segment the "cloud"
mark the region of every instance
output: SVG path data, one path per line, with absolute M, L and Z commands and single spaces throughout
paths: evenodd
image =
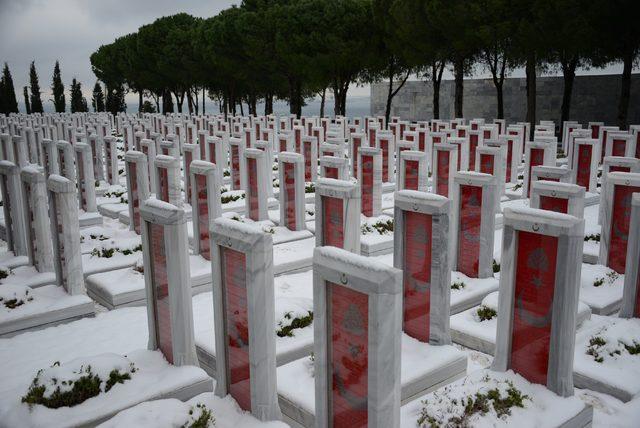
M 21 95 L 23 86 L 28 85 L 29 64 L 35 60 L 44 102 L 49 105 L 51 77 L 56 59 L 60 61 L 62 76 L 67 92 L 74 76 L 83 83 L 85 95 L 89 98 L 96 79 L 91 70 L 89 57 L 100 45 L 112 42 L 116 37 L 136 31 L 139 27 L 161 17 L 185 11 L 195 16 L 208 17 L 240 1 L 236 0 L 191 0 L 187 1 L 165 0 L 0 0 L 0 61 L 9 63 L 17 95 Z

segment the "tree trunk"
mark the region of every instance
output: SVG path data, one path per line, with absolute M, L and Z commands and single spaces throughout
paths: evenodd
M 240 112 L 241 116 L 244 116 L 244 112 L 242 100 L 241 98 L 239 101 Z
M 536 120 L 536 56 L 534 52 L 528 54 L 525 68 L 526 74 L 526 84 L 527 106 L 526 121 L 530 123 L 530 132 L 529 139 L 533 138 Z
M 141 112 L 143 111 L 143 91 L 141 90 L 138 91 L 139 99 L 139 107 L 138 111 Z
M 454 102 L 455 118 L 463 118 L 463 98 L 464 82 L 463 84 L 464 76 L 464 58 L 456 58 L 454 65 L 455 89 Z
M 570 114 L 571 102 L 573 86 L 575 78 L 575 71 L 577 67 L 577 59 L 573 59 L 565 66 L 563 66 L 563 81 L 564 79 L 563 96 L 561 109 L 560 128 L 558 129 L 562 130 L 564 122 L 570 120 Z
M 433 119 L 439 119 L 439 103 L 441 82 L 442 76 L 444 69 L 444 62 L 439 64 L 438 61 L 433 61 L 431 65 L 432 69 L 433 100 L 432 102 L 433 106 Z
M 385 123 L 388 124 L 390 119 L 391 107 L 393 95 L 393 83 L 394 71 L 395 71 L 394 67 L 394 63 L 393 58 L 389 63 L 388 72 L 389 84 L 385 112 Z
M 628 107 L 630 98 L 631 76 L 634 54 L 625 55 L 621 84 L 621 90 L 618 108 L 617 123 L 620 129 L 627 129 L 627 123 Z
M 264 112 L 265 116 L 268 115 L 272 114 L 273 110 L 273 95 L 269 93 L 270 94 L 265 95 L 265 103 Z
M 302 106 L 303 102 L 302 95 L 302 85 L 300 81 L 298 81 L 296 85 L 297 106 L 297 108 L 296 115 L 299 120 L 302 114 Z
M 321 118 L 324 117 L 325 111 L 326 90 L 326 87 L 325 87 L 322 92 L 321 97 L 320 112 L 320 116 Z
M 205 103 L 206 91 L 204 86 L 202 89 L 202 113 L 204 116 L 205 112 Z
M 340 104 L 341 104 L 339 87 L 338 82 L 334 80 L 333 86 L 334 100 L 334 117 L 340 115 Z
M 504 103 L 503 86 L 503 82 L 501 81 L 495 84 L 497 95 L 497 118 L 500 119 L 504 119 Z

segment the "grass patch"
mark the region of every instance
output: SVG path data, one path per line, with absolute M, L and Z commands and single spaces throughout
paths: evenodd
M 393 232 L 394 228 L 394 223 L 393 218 L 385 221 L 379 221 L 373 224 L 366 224 L 366 223 L 361 226 L 361 233 L 365 235 L 369 234 L 374 232 L 374 230 L 381 235 L 385 235 Z
M 284 326 L 282 321 L 279 321 L 279 328 L 276 332 L 279 337 L 294 337 L 293 331 L 297 329 L 301 329 L 307 327 L 311 325 L 313 321 L 313 312 L 309 311 L 306 316 L 293 318 L 293 315 L 289 312 L 284 315 L 284 319 L 291 322 Z
M 493 269 L 493 273 L 497 273 L 500 272 L 500 263 L 498 263 L 494 258 L 493 260 L 493 266 L 492 264 Z
M 5 295 L 5 297 L 0 297 L 0 302 L 8 309 L 12 310 L 17 308 L 23 305 L 27 302 L 33 301 L 34 297 L 29 295 L 30 290 L 28 288 L 24 290 L 24 296 L 18 297 L 14 292 L 14 296 L 8 300 Z
M 426 405 L 422 409 L 416 424 L 420 427 L 427 427 L 431 428 L 442 427 L 468 427 L 472 426 L 471 419 L 475 414 L 485 415 L 493 409 L 499 419 L 503 419 L 511 414 L 511 409 L 515 407 L 525 408 L 525 400 L 531 400 L 531 398 L 516 388 L 511 381 L 507 381 L 508 388 L 503 393 L 499 388 L 494 388 L 482 393 L 478 392 L 471 396 L 463 398 L 459 402 L 455 399 L 452 400 L 452 406 L 460 406 L 464 409 L 460 415 L 431 415 L 426 408 L 428 401 L 422 401 Z
M 585 242 L 590 241 L 600 242 L 601 236 L 600 232 L 596 234 L 591 234 L 584 237 L 584 240 Z
M 73 407 L 89 399 L 98 395 L 102 392 L 101 386 L 103 381 L 97 374 L 93 372 L 91 366 L 87 364 L 86 368 L 82 365 L 78 373 L 82 375 L 78 379 L 72 380 L 64 380 L 52 379 L 53 384 L 56 385 L 55 389 L 50 395 L 46 395 L 47 389 L 45 385 L 40 384 L 40 376 L 44 370 L 40 370 L 32 382 L 27 392 L 20 400 L 28 405 L 30 409 L 35 405 L 42 405 L 48 408 L 55 409 L 62 407 Z M 121 372 L 115 369 L 110 372 L 105 384 L 104 393 L 108 392 L 112 387 L 131 379 L 131 373 L 135 373 L 136 370 L 132 363 L 130 372 Z M 59 364 L 54 363 L 54 366 Z
M 225 204 L 242 199 L 245 199 L 245 194 L 240 194 L 238 195 L 226 195 L 221 196 L 221 203 L 224 204 Z
M 315 184 L 313 183 L 309 183 L 305 184 L 305 193 L 315 193 Z
M 197 403 L 195 407 L 196 408 L 192 407 L 189 411 L 190 421 L 186 424 L 184 424 L 182 428 L 209 428 L 215 426 L 215 419 L 211 410 L 201 403 Z
M 451 289 L 454 290 L 461 290 L 465 288 L 466 286 L 466 284 L 462 281 L 456 281 L 451 285 Z
M 517 183 L 513 186 L 512 190 L 520 190 L 518 189 L 522 188 L 522 183 Z
M 113 257 L 116 253 L 120 253 L 124 255 L 131 255 L 135 252 L 142 252 L 142 243 L 132 248 L 121 249 L 117 247 L 109 248 L 94 248 L 90 253 L 92 257 L 109 258 Z
M 9 275 L 9 270 L 7 269 L 0 269 L 0 280 L 2 279 L 6 279 Z
M 223 176 L 225 177 L 229 177 L 231 174 L 229 170 L 224 170 L 223 172 Z
M 481 322 L 490 320 L 496 317 L 498 312 L 494 309 L 487 306 L 481 305 L 477 310 L 477 314 Z
M 604 276 L 606 277 L 600 277 L 595 280 L 593 284 L 594 287 L 599 287 L 606 283 L 608 283 L 608 285 L 613 285 L 614 282 L 619 278 L 619 274 L 618 273 L 614 271 L 610 271 Z
M 127 192 L 123 191 L 111 191 L 113 192 L 108 191 L 106 192 L 105 192 L 103 196 L 109 198 L 120 198 Z

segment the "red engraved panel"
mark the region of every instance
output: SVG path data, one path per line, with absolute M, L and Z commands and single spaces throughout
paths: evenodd
M 185 161 L 185 174 L 186 178 L 185 183 L 184 182 L 187 192 L 187 199 L 190 203 L 191 201 L 191 192 L 192 190 L 190 184 L 190 168 L 193 156 L 192 152 L 187 150 L 186 149 L 184 153 Z
M 323 242 L 323 246 L 334 246 L 340 248 L 344 248 L 344 224 L 343 199 L 325 196 L 322 196 L 323 200 Z
M 636 295 L 635 306 L 634 315 L 636 318 L 640 318 L 640 273 L 637 273 L 636 286 Z M 638 260 L 638 263 L 640 263 L 640 260 Z
M 591 172 L 591 168 L 592 146 L 585 144 L 580 144 L 578 147 L 577 172 L 576 179 L 576 184 L 585 188 L 589 189 L 590 176 Z
M 614 138 L 613 140 L 612 138 L 612 156 L 625 156 L 626 144 L 626 140 L 618 139 Z
M 133 209 L 133 217 L 131 220 L 133 223 L 134 229 L 137 234 L 141 233 L 140 203 L 139 191 L 137 185 L 137 164 L 134 162 L 128 162 L 128 172 L 131 190 L 128 196 L 129 204 L 131 204 Z
M 369 217 L 373 216 L 373 197 L 374 177 L 373 156 L 362 156 L 362 172 L 361 195 L 361 213 Z
M 631 172 L 629 167 L 619 166 L 613 165 L 609 167 L 609 172 Z
M 491 131 L 489 130 L 484 130 L 483 135 L 484 139 L 490 139 L 491 137 Z
M 311 141 L 303 142 L 304 152 L 305 174 L 305 181 L 309 182 L 312 181 L 312 144 L 315 143 Z M 316 168 L 317 170 L 317 165 Z
M 368 419 L 368 321 L 368 295 L 333 283 L 327 283 L 329 341 L 328 352 L 328 358 L 330 370 L 329 417 L 334 428 L 345 428 L 366 427 Z
M 541 195 L 540 198 L 540 209 L 552 211 L 567 214 L 568 212 L 568 199 L 549 196 L 545 196 Z
M 200 159 L 206 159 L 206 134 L 199 134 L 198 137 L 198 143 L 200 151 Z
M 471 129 L 473 130 L 477 130 L 478 128 L 478 123 L 471 123 Z
M 286 201 L 285 204 L 285 227 L 291 230 L 295 230 L 297 226 L 296 221 L 296 213 L 295 208 L 296 204 L 295 187 L 295 165 L 290 162 L 284 162 L 284 183 L 283 183 Z
M 511 355 L 511 368 L 531 382 L 546 385 L 548 368 L 549 346 L 551 334 L 552 312 L 555 284 L 558 238 L 529 232 L 519 231 L 515 267 L 515 290 L 513 314 L 512 342 Z
M 209 162 L 210 162 L 217 165 L 216 158 L 216 152 L 215 147 L 216 149 L 216 143 L 212 142 L 210 142 L 208 143 L 209 151 Z M 218 166 L 221 167 L 223 166 Z
M 301 148 L 301 130 L 298 128 L 297 127 L 294 131 L 295 139 L 295 151 L 298 153 L 302 153 Z
M 418 150 L 421 151 L 425 151 L 426 136 L 426 132 L 422 131 L 419 131 L 418 134 Z
M 375 128 L 373 129 L 369 129 L 369 146 L 373 147 L 375 145 L 376 135 L 376 130 Z
M 248 187 L 247 196 L 249 203 L 249 218 L 255 221 L 259 220 L 259 211 L 258 184 L 257 161 L 255 158 L 247 158 L 248 183 Z
M 158 184 L 159 188 L 158 196 L 161 201 L 169 202 L 169 188 L 168 173 L 168 169 L 161 166 L 158 170 L 159 180 Z
M 636 146 L 635 157 L 638 159 L 640 159 L 640 131 L 638 131 L 636 135 L 637 135 Z
M 449 177 L 450 173 L 449 168 L 450 156 L 450 152 L 446 150 L 437 150 L 437 179 L 436 194 L 447 197 L 449 196 Z
M 430 299 L 432 244 L 432 219 L 431 215 L 413 212 L 405 211 L 404 216 L 404 250 L 403 283 L 404 294 L 403 305 L 403 329 L 406 334 L 424 342 L 429 342 L 430 323 Z
M 600 163 L 603 163 L 603 160 L 605 156 L 605 144 L 607 140 L 607 130 L 603 130 L 603 133 L 601 141 L 600 139 L 601 156 Z
M 227 338 L 228 386 L 229 392 L 243 410 L 251 411 L 250 361 L 249 340 L 249 328 L 247 298 L 246 265 L 246 254 L 227 248 L 221 248 L 223 269 L 223 287 Z
M 611 215 L 610 244 L 608 254 L 607 266 L 612 269 L 621 274 L 625 274 L 626 255 L 631 215 L 631 198 L 633 193 L 640 192 L 640 187 L 636 186 L 620 185 L 615 185 L 613 195 L 613 203 Z
M 480 172 L 493 175 L 494 173 L 494 165 L 495 157 L 493 154 L 481 153 L 480 156 Z
M 325 177 L 328 178 L 339 179 L 339 171 L 337 167 L 325 167 L 324 169 L 325 173 Z
M 533 166 L 544 165 L 544 149 L 538 148 L 531 148 L 530 151 L 530 159 L 528 175 L 527 179 L 528 179 L 528 189 L 527 197 L 529 197 L 531 188 L 531 173 Z
M 172 336 L 168 277 L 164 235 L 164 226 L 156 224 L 149 224 L 149 229 L 151 241 L 152 274 L 155 300 L 156 330 L 157 340 L 158 346 L 168 362 L 173 363 L 173 359 Z
M 84 155 L 81 151 L 77 158 L 77 178 L 78 182 L 77 185 L 79 190 L 80 202 L 80 208 L 86 211 L 87 207 L 87 199 L 85 185 L 87 184 L 86 181 L 84 166 Z
M 389 141 L 386 139 L 380 139 L 380 147 L 382 154 L 382 182 L 389 182 Z
M 287 140 L 285 137 L 281 137 L 280 139 L 279 137 L 279 150 L 280 152 L 284 152 L 287 151 Z
M 198 235 L 200 255 L 207 260 L 210 260 L 209 222 L 208 188 L 207 190 L 206 176 L 202 174 L 195 174 L 195 184 L 196 188 L 192 190 L 196 192 L 197 200 L 198 224 Z
M 361 138 L 359 137 L 355 137 L 354 136 L 353 141 L 352 166 L 352 174 L 355 178 L 357 176 L 358 166 L 358 157 L 359 149 L 361 146 Z
M 506 171 L 505 182 L 510 182 L 511 178 L 512 165 L 513 153 L 513 140 L 511 139 L 507 139 L 507 150 Z
M 419 168 L 419 161 L 415 160 L 406 160 L 404 163 L 405 170 L 404 185 L 403 189 L 414 190 L 418 190 Z
M 460 188 L 460 212 L 459 225 L 458 248 L 458 271 L 463 273 L 469 277 L 478 278 L 479 268 L 480 233 L 481 223 L 482 193 L 482 187 L 478 186 L 462 185 Z
M 231 174 L 233 186 L 233 190 L 239 190 L 241 186 L 240 169 L 240 161 L 239 148 L 237 144 L 231 144 Z
M 475 167 L 476 149 L 478 145 L 478 133 L 474 133 L 469 135 L 469 163 L 468 170 L 471 171 L 475 171 Z
M 593 125 L 591 129 L 591 138 L 597 139 L 599 135 L 599 131 L 600 127 L 599 125 Z
M 457 128 L 458 138 L 465 138 L 466 136 L 466 129 L 462 128 Z

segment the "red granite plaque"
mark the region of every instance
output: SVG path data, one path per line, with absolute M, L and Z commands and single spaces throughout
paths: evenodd
M 495 157 L 493 154 L 481 153 L 480 156 L 480 172 L 492 175 L 494 174 L 494 167 Z
M 131 189 L 130 193 L 128 196 L 129 202 L 133 208 L 133 218 L 129 220 L 133 222 L 134 229 L 137 234 L 141 233 L 140 203 L 140 198 L 139 191 L 137 187 L 137 164 L 134 162 L 129 162 L 129 171 L 128 171 Z
M 568 199 L 549 196 L 545 196 L 541 195 L 540 198 L 540 209 L 552 211 L 567 214 L 568 212 Z
M 339 172 L 338 168 L 334 167 L 325 167 L 325 177 L 328 178 L 339 179 Z
M 374 175 L 373 156 L 362 156 L 362 180 L 361 189 L 362 193 L 361 198 L 362 198 L 361 211 L 366 217 L 373 217 L 373 199 Z
M 323 246 L 334 246 L 340 248 L 344 248 L 344 224 L 343 199 L 325 196 L 321 196 L 323 199 Z
M 251 220 L 258 221 L 259 219 L 259 211 L 258 186 L 257 159 L 253 158 L 247 158 L 248 184 L 248 189 L 247 196 L 249 203 L 249 211 L 248 215 Z
M 626 140 L 614 138 L 612 140 L 612 156 L 621 156 L 621 157 L 625 156 L 626 144 Z
M 418 190 L 419 168 L 419 161 L 415 160 L 406 160 L 404 163 L 405 170 L 404 185 L 404 189 L 413 190 Z
M 164 226 L 156 224 L 149 224 L 151 241 L 152 273 L 156 313 L 156 330 L 158 346 L 169 363 L 173 363 L 172 335 L 167 266 L 164 237 Z
M 585 189 L 589 189 L 590 176 L 591 172 L 591 167 L 592 145 L 580 144 L 578 150 L 576 184 L 585 188 Z
M 597 139 L 599 135 L 599 131 L 600 127 L 599 125 L 593 125 L 591 129 L 591 138 Z
M 227 248 L 221 247 L 223 270 L 223 286 L 227 339 L 227 354 L 229 392 L 243 410 L 251 411 L 250 361 L 249 340 L 249 326 L 247 300 L 246 265 L 246 254 Z
M 469 135 L 469 163 L 468 170 L 471 171 L 475 171 L 475 167 L 476 149 L 478 145 L 478 133 L 474 133 Z
M 209 151 L 209 157 L 208 161 L 214 164 L 215 164 L 219 167 L 223 167 L 218 165 L 217 165 L 216 158 L 216 152 L 215 148 L 217 143 L 211 142 L 208 143 Z
M 231 149 L 231 175 L 233 183 L 233 189 L 237 190 L 241 188 L 241 181 L 240 160 L 239 147 L 235 144 L 230 145 Z
M 361 138 L 359 137 L 354 137 L 353 140 L 352 166 L 352 174 L 355 178 L 357 176 L 358 164 L 358 157 L 359 150 L 361 146 Z
M 510 182 L 511 178 L 512 165 L 513 153 L 513 140 L 509 138 L 509 139 L 505 140 L 507 141 L 507 150 L 506 171 L 505 182 Z
M 190 171 L 191 163 L 193 159 L 193 155 L 191 151 L 184 150 L 185 164 L 185 174 L 187 178 L 187 182 L 185 182 L 185 186 L 187 193 L 187 200 L 191 202 L 191 193 L 192 191 L 189 180 L 190 180 Z
M 206 176 L 201 174 L 195 174 L 195 187 L 192 191 L 196 192 L 197 199 L 198 221 L 198 235 L 200 255 L 207 260 L 211 260 L 210 255 L 209 226 L 209 217 L 208 192 L 206 180 Z
M 328 357 L 331 379 L 329 395 L 329 415 L 333 428 L 344 428 L 367 427 L 368 415 L 368 320 L 368 299 L 367 295 L 333 283 L 327 283 L 328 315 L 329 338 Z
M 380 139 L 380 148 L 382 155 L 382 182 L 389 182 L 389 142 L 386 138 L 384 139 Z
M 529 232 L 518 231 L 518 245 L 515 264 L 515 282 L 511 358 L 511 368 L 531 382 L 546 385 L 547 379 L 550 340 L 557 257 L 558 238 Z
M 302 143 L 304 148 L 303 152 L 305 169 L 305 182 L 312 182 L 312 145 L 315 142 L 310 141 L 306 141 Z
M 636 186 L 620 185 L 615 185 L 613 192 L 613 205 L 611 211 L 611 219 L 610 242 L 608 254 L 607 266 L 612 269 L 621 274 L 625 274 L 626 256 L 631 215 L 631 198 L 633 193 L 640 192 L 640 187 Z
M 431 215 L 413 212 L 405 211 L 404 216 L 404 254 L 403 277 L 404 292 L 403 307 L 403 329 L 406 334 L 424 342 L 429 342 L 430 323 L 430 296 L 431 274 L 432 242 L 432 219 Z
M 159 170 L 159 181 L 158 185 L 159 189 L 159 199 L 166 202 L 170 202 L 169 199 L 169 189 L 168 172 L 168 168 L 160 167 Z
M 528 181 L 529 183 L 527 197 L 531 196 L 530 195 L 531 185 L 531 173 L 533 166 L 544 165 L 544 149 L 531 148 L 530 151 L 530 159 L 528 175 Z
M 449 196 L 449 176 L 450 172 L 449 170 L 450 152 L 446 150 L 437 150 L 437 179 L 436 194 L 447 197 Z
M 284 183 L 283 183 L 286 201 L 285 206 L 285 224 L 284 226 L 291 230 L 295 230 L 296 226 L 295 204 L 296 200 L 295 189 L 295 165 L 290 162 L 284 162 Z
M 80 196 L 80 209 L 85 210 L 86 212 L 87 206 L 87 199 L 85 185 L 86 180 L 84 166 L 84 154 L 80 153 L 77 159 L 77 181 L 78 179 L 77 185 Z
M 472 278 L 477 278 L 479 273 L 480 230 L 481 226 L 482 187 L 478 186 L 462 185 L 460 188 L 460 209 L 458 247 L 458 271 Z

